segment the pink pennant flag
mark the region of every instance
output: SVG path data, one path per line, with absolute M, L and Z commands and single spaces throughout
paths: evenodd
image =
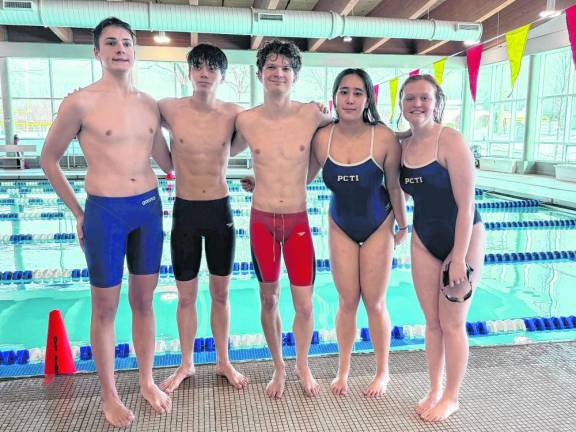
M 576 4 L 566 9 L 566 20 L 569 37 L 573 58 L 574 62 L 576 66 Z
M 409 73 L 410 78 L 411 76 L 415 76 L 420 74 L 420 70 L 419 69 L 415 69 L 410 72 Z
M 329 100 L 329 108 L 331 114 L 333 110 L 333 100 Z
M 483 44 L 479 44 L 466 50 L 467 61 L 469 78 L 470 89 L 473 100 L 476 101 L 477 80 L 478 78 L 479 68 L 482 55 Z
M 374 85 L 375 104 L 376 106 L 378 102 L 379 87 L 379 84 L 375 84 L 377 85 Z

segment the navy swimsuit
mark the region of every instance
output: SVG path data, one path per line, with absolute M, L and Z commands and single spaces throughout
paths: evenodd
M 371 130 L 371 144 L 370 155 L 363 161 L 353 164 L 343 164 L 336 161 L 330 156 L 330 150 L 334 126 L 332 126 L 329 139 L 327 157 L 323 167 L 322 176 L 326 185 L 332 192 L 329 213 L 333 220 L 352 240 L 361 245 L 377 230 L 387 217 L 391 210 L 389 195 L 383 184 L 384 174 L 383 170 L 373 158 L 374 126 Z
M 406 163 L 403 155 L 400 173 L 401 188 L 407 193 L 412 196 L 414 203 L 413 226 L 423 244 L 430 253 L 440 261 L 444 261 L 451 251 L 454 245 L 456 221 L 458 210 L 451 185 L 449 173 L 437 160 L 439 135 L 436 147 L 435 159 L 426 164 L 418 166 L 411 166 Z M 481 222 L 480 213 L 475 209 L 473 224 Z

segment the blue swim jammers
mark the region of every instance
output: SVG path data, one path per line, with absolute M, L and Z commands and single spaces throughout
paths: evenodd
M 158 273 L 162 254 L 163 237 L 161 200 L 158 191 L 155 189 L 142 194 L 126 197 L 104 197 L 88 195 L 86 202 L 83 228 L 85 254 L 92 286 L 102 288 L 112 287 L 120 284 L 123 276 L 124 259 L 126 255 L 129 272 L 136 275 L 145 275 Z

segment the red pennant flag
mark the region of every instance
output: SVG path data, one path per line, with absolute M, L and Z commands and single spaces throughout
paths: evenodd
M 375 104 L 376 106 L 378 102 L 379 87 L 379 84 L 375 84 L 377 85 L 374 85 Z
M 569 37 L 573 58 L 574 62 L 576 66 L 576 4 L 566 9 L 566 20 Z
M 329 108 L 331 114 L 333 110 L 333 100 L 329 100 Z
M 480 63 L 482 54 L 483 44 L 479 44 L 466 50 L 470 89 L 473 100 L 476 101 L 476 97 L 477 81 L 479 70 Z
M 419 69 L 415 69 L 410 72 L 409 71 L 409 76 L 415 76 L 420 74 L 420 73 Z

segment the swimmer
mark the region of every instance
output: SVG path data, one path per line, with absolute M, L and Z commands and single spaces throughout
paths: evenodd
M 322 110 L 314 103 L 306 104 L 290 100 L 290 93 L 301 67 L 301 55 L 294 43 L 274 40 L 262 47 L 257 54 L 257 75 L 264 88 L 264 103 L 239 114 L 236 123 L 238 131 L 248 143 L 253 157 L 255 178 L 246 178 L 241 182 L 244 188 L 253 192 L 250 228 L 250 242 L 255 271 L 260 282 L 261 320 L 267 343 L 272 355 L 274 366 L 273 377 L 265 389 L 269 398 L 281 398 L 284 392 L 286 375 L 282 354 L 281 323 L 278 311 L 280 262 L 281 252 L 287 269 L 295 312 L 293 329 L 296 345 L 296 372 L 306 396 L 316 396 L 320 388 L 308 366 L 308 355 L 313 329 L 312 298 L 315 269 L 314 250 L 306 210 L 306 184 L 310 155 L 311 140 L 318 127 L 328 124 L 331 119 L 326 109 Z
M 234 156 L 246 148 L 246 144 L 235 131 L 235 119 L 242 108 L 238 105 L 221 101 L 215 98 L 218 87 L 224 80 L 228 63 L 225 54 L 215 46 L 207 44 L 198 44 L 188 54 L 189 76 L 194 89 L 192 97 L 164 99 L 159 104 L 163 119 L 170 132 L 172 155 L 176 172 L 176 199 L 174 205 L 171 244 L 172 259 L 179 299 L 177 310 L 177 318 L 182 356 L 182 362 L 175 372 L 161 384 L 161 388 L 169 393 L 174 391 L 182 381 L 194 374 L 193 350 L 197 327 L 196 301 L 198 289 L 198 275 L 202 254 L 202 238 L 204 242 L 207 263 L 210 274 L 211 314 L 210 321 L 216 347 L 217 362 L 215 368 L 216 374 L 224 376 L 234 388 L 241 389 L 248 383 L 247 379 L 233 367 L 228 357 L 228 342 L 230 315 L 229 294 L 230 276 L 234 260 L 235 233 L 226 178 L 226 172 L 229 156 Z
M 472 154 L 460 133 L 441 124 L 446 96 L 431 75 L 416 75 L 407 79 L 400 89 L 400 105 L 402 113 L 410 126 L 412 136 L 403 142 L 403 149 L 400 181 L 402 189 L 414 199 L 413 229 L 411 243 L 412 276 L 417 295 L 426 320 L 426 330 L 425 339 L 430 388 L 427 394 L 417 405 L 416 410 L 422 419 L 432 422 L 442 421 L 459 409 L 459 392 L 467 367 L 469 351 L 465 325 L 471 299 L 465 300 L 466 295 L 459 297 L 452 297 L 444 292 L 443 271 L 448 270 L 446 281 L 450 287 L 468 286 L 467 265 L 472 268 L 469 286 L 474 290 L 478 283 L 483 268 L 485 245 L 485 231 L 478 212 L 475 208 L 474 165 Z M 446 376 L 446 386 L 442 390 L 442 378 L 445 370 Z
M 172 171 L 172 166 L 169 151 L 160 131 L 160 114 L 157 103 L 149 96 L 137 90 L 132 83 L 131 74 L 135 61 L 134 52 L 135 35 L 128 24 L 112 16 L 100 22 L 94 30 L 94 53 L 102 68 L 102 79 L 65 98 L 46 137 L 40 160 L 41 166 L 56 192 L 75 216 L 79 241 L 85 254 L 90 275 L 92 310 L 90 334 L 95 363 L 100 382 L 102 409 L 107 421 L 115 427 L 127 427 L 134 419 L 134 415 L 121 401 L 115 385 L 114 370 L 115 345 L 114 324 L 126 255 L 129 272 L 129 300 L 132 311 L 133 343 L 138 363 L 141 394 L 158 414 L 171 412 L 171 399 L 155 384 L 152 374 L 155 343 L 155 324 L 152 303 L 153 293 L 157 284 L 163 241 L 161 200 L 157 190 L 157 179 L 150 165 L 151 155 L 165 172 Z M 85 186 L 87 197 L 85 209 L 81 208 L 69 183 L 58 164 L 74 136 L 77 136 L 87 163 Z
M 389 379 L 388 361 L 391 333 L 389 315 L 386 306 L 386 289 L 390 273 L 394 248 L 403 241 L 407 232 L 407 223 L 404 196 L 399 185 L 399 171 L 401 148 L 392 131 L 382 123 L 376 108 L 372 80 L 363 69 L 346 69 L 337 76 L 333 86 L 332 98 L 336 114 L 336 122 L 318 131 L 314 137 L 309 182 L 321 166 L 324 183 L 332 192 L 329 210 L 329 241 L 331 270 L 339 297 L 336 325 L 339 351 L 339 365 L 336 378 L 332 381 L 331 390 L 334 395 L 347 394 L 352 349 L 356 335 L 356 313 L 361 297 L 367 312 L 371 337 L 376 359 L 376 374 L 364 391 L 365 397 L 378 397 L 386 392 Z M 396 218 L 400 229 L 394 236 L 393 225 Z

